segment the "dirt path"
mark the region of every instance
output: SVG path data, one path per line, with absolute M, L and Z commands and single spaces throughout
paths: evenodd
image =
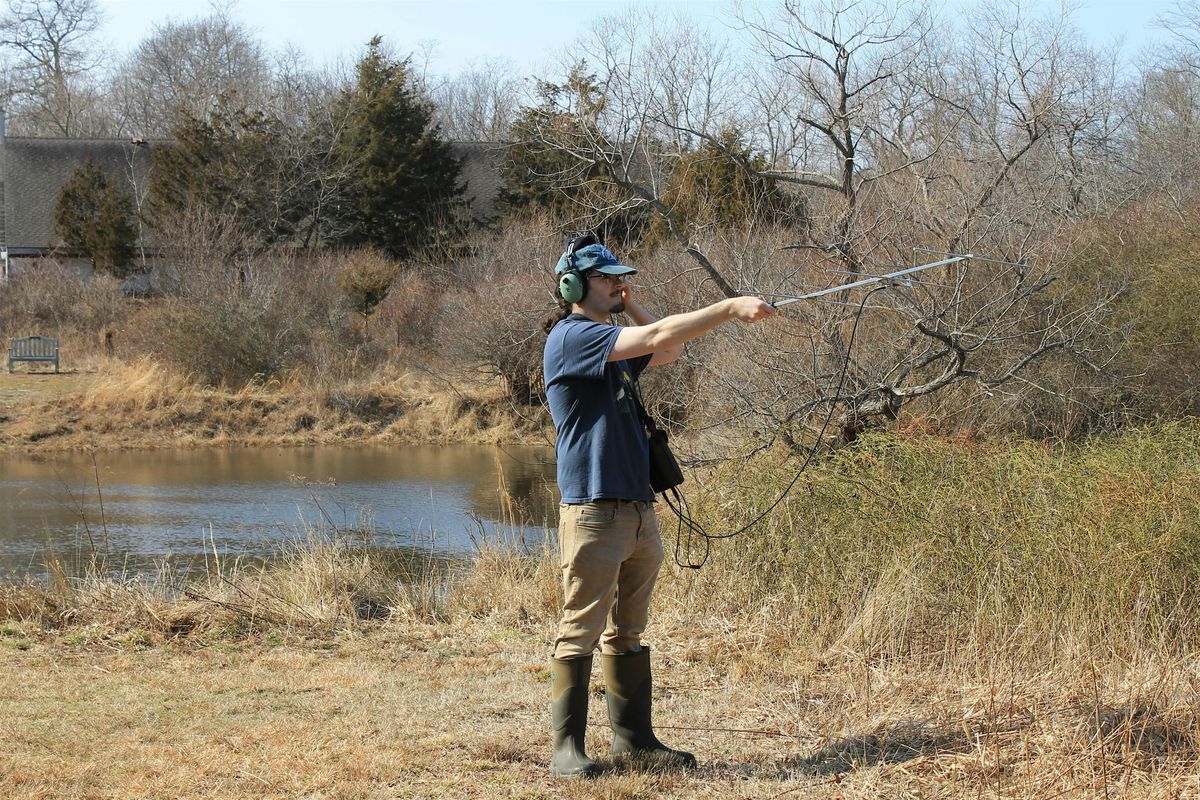
M 14 405 L 42 402 L 83 391 L 96 377 L 94 373 L 67 371 L 56 374 L 43 368 L 35 372 L 28 372 L 23 365 L 17 367 L 15 373 L 9 374 L 5 368 L 0 367 L 0 412 Z

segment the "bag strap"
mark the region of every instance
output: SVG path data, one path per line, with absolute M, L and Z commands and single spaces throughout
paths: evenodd
M 648 433 L 652 435 L 660 430 L 659 427 L 648 413 L 640 397 L 639 381 L 635 380 L 631 383 L 632 389 L 631 395 L 640 418 Z

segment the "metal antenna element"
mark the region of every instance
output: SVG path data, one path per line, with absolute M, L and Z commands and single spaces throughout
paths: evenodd
M 974 258 L 971 254 L 963 254 L 939 261 L 908 268 L 885 274 L 869 277 L 846 284 L 787 298 L 771 303 L 776 309 L 798 301 L 814 299 L 841 292 L 901 277 L 935 267 L 951 264 Z
M 972 255 L 965 255 L 964 257 L 975 261 L 1009 266 L 1026 267 L 1029 265 L 1023 262 L 1014 262 Z M 963 254 L 948 252 L 927 248 L 913 247 L 914 253 L 924 253 L 933 255 L 958 256 Z
M 953 286 L 914 279 L 910 276 L 903 279 L 900 283 L 907 287 L 918 286 L 924 286 L 947 289 L 953 289 Z M 881 277 L 876 273 L 867 273 L 842 270 L 824 270 L 828 273 L 835 274 L 847 275 L 855 277 Z

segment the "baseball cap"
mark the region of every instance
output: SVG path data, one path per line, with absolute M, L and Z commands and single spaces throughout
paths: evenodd
M 639 271 L 634 268 L 620 264 L 612 253 L 604 246 L 600 244 L 592 244 L 579 249 L 573 255 L 574 268 L 580 272 L 595 270 L 607 275 L 628 275 L 635 274 Z M 556 274 L 561 275 L 569 270 L 568 257 L 565 252 L 560 258 L 556 267 Z

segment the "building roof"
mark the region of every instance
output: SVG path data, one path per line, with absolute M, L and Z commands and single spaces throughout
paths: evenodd
M 59 240 L 54 228 L 54 211 L 59 189 L 88 157 L 112 179 L 132 194 L 144 195 L 150 149 L 158 143 L 136 144 L 127 139 L 91 139 L 5 137 L 0 152 L 0 189 L 3 193 L 3 217 L 0 229 L 0 244 L 11 249 L 19 248 L 48 249 Z
M 59 240 L 54 228 L 54 210 L 60 188 L 88 157 L 131 195 L 144 197 L 152 148 L 170 145 L 169 140 L 151 140 L 139 145 L 127 139 L 94 139 L 5 137 L 0 133 L 0 231 L 0 246 L 10 249 L 50 250 Z M 501 179 L 499 167 L 504 145 L 487 142 L 452 142 L 452 153 L 462 160 L 461 179 L 466 186 L 464 193 L 472 220 L 485 223 L 494 216 L 494 203 L 500 191 Z
M 468 202 L 471 215 L 475 222 L 487 222 L 496 215 L 494 204 L 501 190 L 502 178 L 500 170 L 501 162 L 506 146 L 501 143 L 476 141 L 472 142 L 457 141 L 452 143 L 452 154 L 462 161 L 461 179 L 466 185 L 463 196 Z

